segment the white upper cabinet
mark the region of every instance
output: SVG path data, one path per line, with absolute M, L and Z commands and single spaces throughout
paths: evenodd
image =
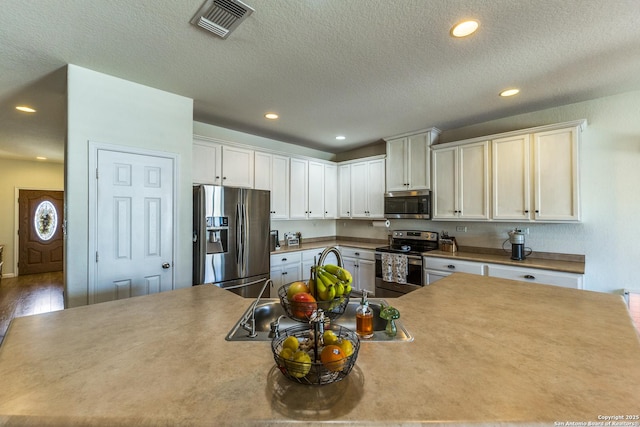
M 221 161 L 222 157 L 221 148 L 221 144 L 195 139 L 193 144 L 192 151 L 192 182 L 195 184 L 202 184 L 221 185 Z
M 255 183 L 254 188 L 259 189 L 271 191 L 271 219 L 288 219 L 289 215 L 289 157 L 256 151 L 254 156 L 255 160 L 255 170 L 254 175 Z
M 583 121 L 572 126 L 564 127 L 495 139 L 492 142 L 493 210 L 492 216 L 493 220 L 556 222 L 580 222 L 579 155 L 579 141 L 580 131 Z
M 292 219 L 306 219 L 308 215 L 308 161 L 303 159 L 291 158 L 290 161 L 290 208 L 289 217 Z
M 338 218 L 338 179 L 337 164 L 324 164 L 324 218 Z
M 319 162 L 296 158 L 290 158 L 290 204 L 289 219 L 320 219 L 337 217 L 337 164 Z
M 579 132 L 579 127 L 536 133 L 533 134 L 534 184 L 534 219 L 538 221 L 577 221 L 581 220 L 580 209 L 578 138 Z
M 525 221 L 530 219 L 530 189 L 531 185 L 530 176 L 530 134 L 525 134 L 496 139 L 492 141 L 493 210 L 492 217 L 496 220 L 504 220 Z
M 374 160 L 351 163 L 351 173 L 350 177 L 351 185 L 351 197 L 350 205 L 352 218 L 384 218 L 385 163 L 384 158 Z
M 338 185 L 339 187 L 338 202 L 339 218 L 351 218 L 351 164 L 341 164 L 338 169 Z
M 232 146 L 222 145 L 222 185 L 237 187 L 253 188 L 254 184 L 254 151 L 252 150 Z
M 403 135 L 386 139 L 386 189 L 388 192 L 395 191 L 431 189 L 430 174 L 430 146 L 437 138 L 440 131 L 434 128 L 417 133 L 408 135 Z
M 308 196 L 308 208 L 307 217 L 319 219 L 324 217 L 324 164 L 319 162 L 309 161 L 308 164 L 308 183 L 309 187 L 307 192 Z
M 433 219 L 478 220 L 489 220 L 489 141 L 483 141 L 463 145 L 440 148 L 434 147 L 433 154 Z

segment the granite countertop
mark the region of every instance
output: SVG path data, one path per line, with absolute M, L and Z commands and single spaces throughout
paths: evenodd
M 501 253 L 493 253 L 473 252 L 470 250 L 453 252 L 446 252 L 438 250 L 424 253 L 423 256 L 430 257 L 450 258 L 452 259 L 491 263 L 506 265 L 517 267 L 523 267 L 541 269 L 579 274 L 584 274 L 585 270 L 585 262 L 580 260 L 578 256 L 564 256 L 560 254 L 546 258 L 527 257 L 523 260 L 518 261 L 510 259 L 510 255 Z
M 585 261 L 583 255 L 562 254 L 550 253 L 536 254 L 520 261 L 510 260 L 510 254 L 498 249 L 469 247 L 462 247 L 460 251 L 451 253 L 438 250 L 423 253 L 423 256 L 430 257 L 450 258 L 462 260 L 500 264 L 518 267 L 524 267 L 579 274 L 585 274 Z M 333 246 L 352 247 L 372 250 L 389 244 L 385 241 L 361 241 L 344 239 L 305 240 L 298 246 L 281 246 L 281 250 L 271 251 L 271 255 Z
M 556 422 L 598 422 L 600 416 L 640 414 L 640 340 L 621 296 L 456 273 L 432 285 L 395 299 L 392 304 L 400 310 L 404 326 L 414 335 L 414 342 L 363 342 L 353 371 L 342 382 L 320 387 L 304 386 L 288 380 L 275 367 L 269 342 L 227 342 L 224 338 L 251 301 L 216 287 L 207 285 L 14 319 L 0 350 L 0 426 L 166 426 L 255 425 L 268 426 L 296 423 L 319 425 L 326 423 L 399 426 L 427 424 L 458 425 L 552 425 Z
M 365 249 L 374 250 L 378 247 L 384 246 L 388 244 L 387 242 L 382 240 L 378 241 L 362 241 L 342 239 L 333 239 L 311 240 L 303 239 L 301 244 L 294 246 L 281 245 L 281 249 L 273 251 L 271 251 L 271 255 L 296 251 L 302 251 L 311 249 L 326 248 L 324 247 L 334 246 L 351 247 Z

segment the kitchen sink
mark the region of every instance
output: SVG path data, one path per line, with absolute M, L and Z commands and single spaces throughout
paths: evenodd
M 245 311 L 226 337 L 226 341 L 271 341 L 275 335 L 271 332 L 271 323 L 279 321 L 279 331 L 281 332 L 290 327 L 302 325 L 304 323 L 289 318 L 281 304 L 279 299 L 264 299 L 256 306 L 255 315 L 255 326 L 256 336 L 252 338 L 247 330 L 241 327 L 241 323 L 250 313 L 253 303 Z M 388 336 L 385 331 L 387 321 L 380 317 L 381 304 L 388 305 L 387 301 L 383 299 L 369 298 L 369 305 L 374 314 L 374 334 L 372 338 L 360 340 L 364 341 L 391 342 L 408 342 L 413 341 L 413 337 L 406 329 L 400 320 L 396 320 L 397 334 L 393 337 Z M 359 304 L 359 300 L 349 301 L 343 315 L 331 322 L 345 327 L 355 332 L 356 328 L 356 309 Z

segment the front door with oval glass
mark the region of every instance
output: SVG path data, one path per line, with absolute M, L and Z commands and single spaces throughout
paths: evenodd
M 63 215 L 63 191 L 29 190 L 20 189 L 19 194 L 19 246 L 18 269 L 19 275 L 23 275 L 48 272 L 59 271 L 63 270 L 63 233 L 62 229 Z

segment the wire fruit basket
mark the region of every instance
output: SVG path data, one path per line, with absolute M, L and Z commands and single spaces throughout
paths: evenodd
M 331 325 L 323 330 L 332 330 L 338 340 L 333 344 L 324 344 L 321 332 L 323 328 L 303 325 L 288 328 L 272 341 L 272 351 L 276 365 L 286 378 L 295 382 L 308 385 L 325 385 L 340 381 L 350 373 L 355 364 L 360 346 L 360 342 L 356 333 L 344 327 L 337 325 Z M 295 337 L 300 346 L 297 350 L 288 352 L 286 341 L 291 337 Z M 323 353 L 331 353 L 335 351 L 328 360 Z M 336 346 L 341 348 L 341 353 L 334 349 Z

